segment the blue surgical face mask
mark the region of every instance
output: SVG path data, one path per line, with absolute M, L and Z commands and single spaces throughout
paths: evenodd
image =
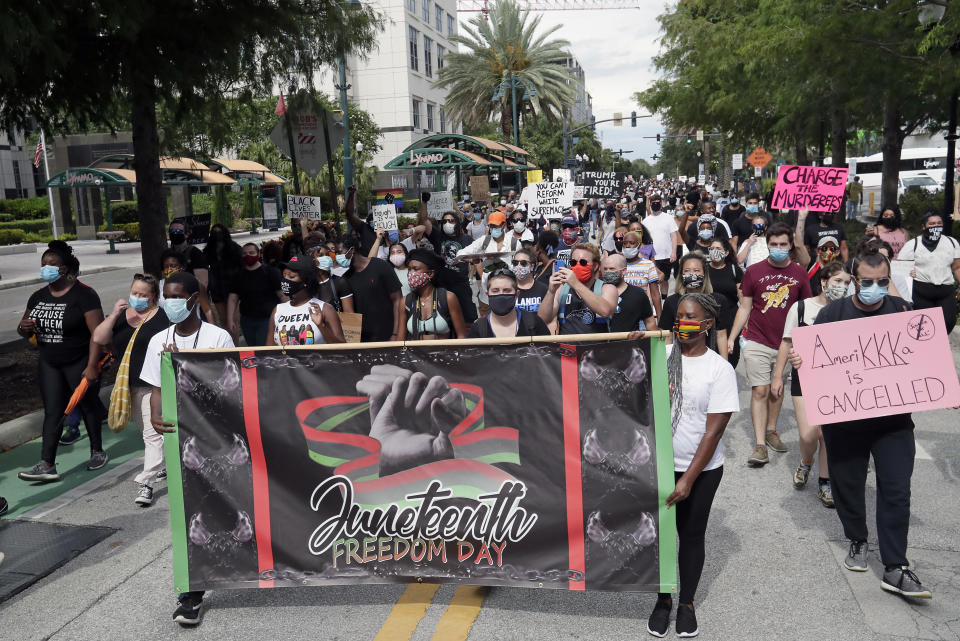
M 490 229 L 490 234 L 493 239 L 498 239 L 502 237 L 504 232 L 502 228 L 498 227 Z
M 482 212 L 474 212 L 473 211 L 472 216 L 474 220 L 478 220 L 482 219 Z
M 888 287 L 882 287 L 876 283 L 870 287 L 860 287 L 857 296 L 864 305 L 873 305 L 881 301 L 888 293 Z
M 166 315 L 171 323 L 179 323 L 186 319 L 190 314 L 191 310 L 188 306 L 188 299 L 172 298 L 166 298 L 163 303 L 163 308 Z
M 336 254 L 336 261 L 339 266 L 347 269 L 350 265 L 350 259 L 344 254 Z
M 149 298 L 142 298 L 131 295 L 128 297 L 128 301 L 131 307 L 136 311 L 142 311 L 148 307 L 149 303 Z
M 316 264 L 318 269 L 325 271 L 329 271 L 332 267 L 334 261 L 328 256 L 321 256 L 316 259 Z
M 712 239 L 714 235 L 713 229 L 703 229 L 698 232 L 699 238 L 702 240 L 707 241 Z
M 789 249 L 776 248 L 778 249 L 770 249 L 769 251 L 771 259 L 776 263 L 781 263 L 787 260 L 789 256 Z
M 399 239 L 399 231 L 397 230 L 389 230 L 388 233 L 388 239 L 389 239 L 391 243 L 396 243 Z
M 754 214 L 758 212 L 759 210 L 759 205 L 757 204 L 748 204 L 747 203 L 746 208 L 747 213 Z
M 59 279 L 61 275 L 58 267 L 49 265 L 41 266 L 40 276 L 45 282 L 50 283 L 54 282 Z

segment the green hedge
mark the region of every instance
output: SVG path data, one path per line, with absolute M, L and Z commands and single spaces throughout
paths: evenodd
M 16 219 L 14 217 L 12 214 L 6 213 L 0 213 L 0 223 L 5 222 L 10 222 Z
M 120 242 L 133 241 L 140 241 L 139 226 L 139 222 L 133 222 L 129 223 L 114 224 L 112 228 L 116 231 L 124 231 L 125 235 Z M 107 231 L 107 226 L 104 222 L 98 229 L 98 231 Z
M 122 202 L 111 203 L 111 217 L 114 224 L 139 223 L 136 201 L 120 201 Z
M 49 217 L 49 202 L 46 196 L 21 199 L 10 199 L 0 200 L 0 213 L 4 213 L 11 214 L 17 220 L 26 220 L 35 219 L 43 217 Z
M 25 232 L 19 229 L 0 229 L 0 245 L 10 245 L 22 243 L 25 237 Z
M 27 233 L 43 233 L 52 234 L 51 221 L 48 219 L 35 219 L 33 220 L 19 220 L 11 222 L 0 222 L 0 230 L 6 229 L 8 230 L 19 229 Z
M 35 243 L 44 244 L 48 243 L 54 239 L 52 233 L 26 233 L 19 229 L 5 229 L 0 231 L 0 245 L 9 245 L 23 243 Z M 61 233 L 59 239 L 67 242 L 77 240 L 76 234 Z

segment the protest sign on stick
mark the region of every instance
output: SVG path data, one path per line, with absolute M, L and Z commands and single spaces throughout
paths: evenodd
M 489 187 L 489 180 L 488 176 L 482 175 L 475 175 L 470 177 L 470 181 L 471 199 L 475 202 L 487 202 L 490 200 Z
M 321 220 L 321 203 L 319 197 L 300 195 L 295 195 L 287 194 L 287 204 L 288 214 L 291 219 L 298 219 Z
M 577 183 L 584 187 L 584 193 L 586 197 L 591 197 L 610 198 L 617 197 L 621 194 L 626 174 L 619 172 L 586 171 L 578 173 Z
M 960 388 L 941 308 L 932 308 L 796 328 L 792 332 L 794 348 L 803 360 L 799 373 L 803 394 L 803 401 L 810 424 L 825 424 L 950 407 L 960 405 Z
M 456 210 L 453 197 L 452 192 L 448 191 L 442 191 L 440 192 L 430 192 L 430 199 L 427 203 L 427 209 L 428 217 L 435 220 L 441 219 L 444 213 Z
M 805 208 L 815 212 L 836 212 L 840 210 L 849 169 L 845 167 L 824 167 L 781 165 L 779 168 L 777 181 L 770 208 L 775 210 L 784 209 L 792 209 L 797 210 Z
M 372 212 L 374 220 L 374 229 L 394 230 L 398 230 L 398 221 L 395 204 L 378 204 L 372 206 Z
M 546 183 L 542 182 L 528 185 L 529 203 L 529 215 L 534 218 L 560 219 L 563 215 L 573 204 L 573 195 L 574 187 L 572 183 L 566 182 L 558 182 Z

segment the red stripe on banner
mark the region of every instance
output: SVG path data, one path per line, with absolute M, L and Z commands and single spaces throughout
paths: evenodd
M 563 417 L 565 486 L 566 490 L 569 568 L 581 572 L 585 576 L 585 559 L 584 536 L 580 431 L 578 366 L 575 346 L 563 345 L 564 352 L 561 356 L 562 405 Z M 581 581 L 569 581 L 569 590 L 585 591 L 585 578 Z
M 260 427 L 258 394 L 257 373 L 255 368 L 241 367 L 241 376 L 244 422 L 251 455 L 254 510 L 254 521 L 258 560 L 258 571 L 273 570 L 273 562 L 270 518 L 269 485 Z M 254 351 L 239 351 L 240 360 L 254 357 Z M 273 587 L 274 580 L 259 580 L 259 587 L 264 588 Z
M 515 428 L 501 427 L 490 427 L 481 431 L 464 434 L 455 438 L 451 437 L 451 441 L 458 445 L 464 445 L 496 438 L 505 440 L 518 441 L 518 432 Z

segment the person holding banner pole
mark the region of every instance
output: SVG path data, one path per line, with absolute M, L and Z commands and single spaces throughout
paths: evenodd
M 831 475 L 833 495 L 845 535 L 849 540 L 848 553 L 843 563 L 847 570 L 867 573 L 868 533 L 866 518 L 865 491 L 870 457 L 873 457 L 876 482 L 876 523 L 880 555 L 884 568 L 881 586 L 883 590 L 913 598 L 932 598 L 910 566 L 907 555 L 910 514 L 911 481 L 916 448 L 913 422 L 910 412 L 832 423 L 822 428 Z M 878 252 L 855 257 L 854 272 L 855 295 L 828 304 L 816 317 L 815 325 L 840 321 L 871 318 L 910 310 L 910 306 L 902 299 L 888 295 L 890 268 L 889 260 Z M 806 372 L 800 355 L 791 349 L 788 358 L 796 371 Z
M 722 438 L 731 416 L 740 409 L 736 372 L 716 351 L 716 324 L 720 309 L 715 299 L 707 294 L 684 294 L 679 303 L 676 320 L 672 328 L 676 340 L 668 348 L 667 367 L 671 393 L 671 419 L 673 430 L 675 490 L 664 500 L 668 509 L 675 506 L 678 541 L 679 603 L 676 618 L 676 631 L 679 637 L 693 637 L 700 633 L 693 604 L 705 560 L 705 534 L 713 501 L 723 475 L 724 456 Z M 659 638 L 666 636 L 672 607 L 672 596 L 661 592 L 647 624 L 648 633 Z
M 784 390 L 784 371 L 792 344 L 792 329 L 813 325 L 817 315 L 827 304 L 845 297 L 852 278 L 840 262 L 832 262 L 820 269 L 817 275 L 820 282 L 817 296 L 796 302 L 788 312 L 781 343 L 778 353 L 771 388 L 771 396 L 780 397 Z M 794 370 L 791 382 L 791 394 L 796 415 L 800 453 L 800 462 L 793 479 L 794 487 L 799 490 L 806 486 L 819 443 L 818 470 L 818 498 L 825 507 L 831 508 L 835 507 L 830 481 L 828 460 L 820 426 L 809 424 L 803 398 L 799 374 Z

